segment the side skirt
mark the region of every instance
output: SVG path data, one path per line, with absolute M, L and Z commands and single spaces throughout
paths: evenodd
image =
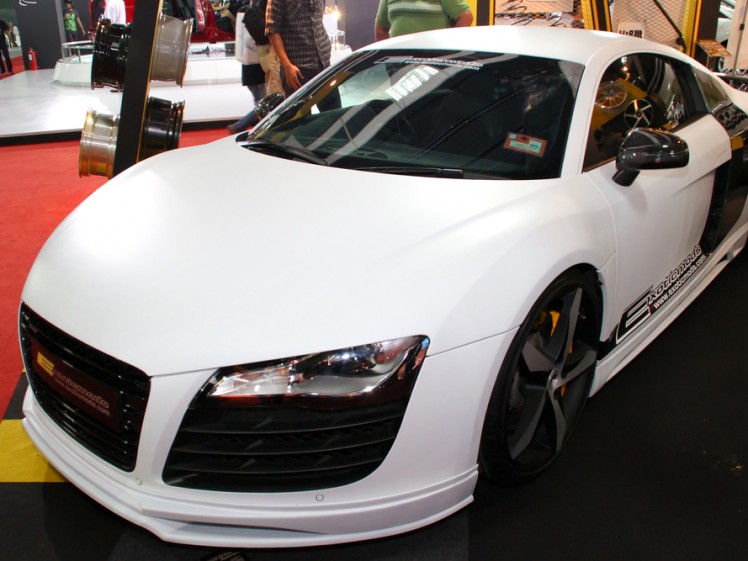
M 742 251 L 748 238 L 748 223 L 743 222 L 743 226 L 732 234 L 719 250 L 710 256 L 704 266 L 695 273 L 682 289 L 677 292 L 653 317 L 629 336 L 616 343 L 617 328 L 608 340 L 601 343 L 600 356 L 590 392 L 591 397 L 641 352 L 681 314 L 735 257 Z M 747 218 L 748 210 L 743 211 L 743 221 Z

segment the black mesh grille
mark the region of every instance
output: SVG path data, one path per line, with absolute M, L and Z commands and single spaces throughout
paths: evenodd
M 150 379 L 140 370 L 98 351 L 66 334 L 41 318 L 24 305 L 21 310 L 19 329 L 25 366 L 31 387 L 38 402 L 45 412 L 65 431 L 78 442 L 109 463 L 125 471 L 132 471 L 135 466 L 140 434 L 150 389 Z M 39 370 L 40 359 L 34 356 L 34 349 L 41 349 L 46 358 L 57 364 L 56 368 L 64 369 L 65 376 L 80 394 L 91 396 L 94 392 L 86 392 L 86 386 L 92 385 L 114 397 L 110 402 L 112 422 L 104 422 L 91 407 L 76 402 L 69 393 L 54 386 L 53 377 Z
M 258 407 L 228 408 L 193 406 L 187 413 L 168 457 L 163 476 L 166 483 L 177 486 L 211 490 L 245 492 L 275 492 L 308 490 L 340 486 L 359 480 L 373 472 L 381 463 L 392 446 L 404 415 L 407 399 L 373 407 L 331 411 Z

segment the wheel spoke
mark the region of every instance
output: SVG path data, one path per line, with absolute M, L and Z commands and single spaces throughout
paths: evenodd
M 556 429 L 556 434 L 555 451 L 559 452 L 563 445 L 567 428 L 566 418 L 561 404 L 557 398 L 557 392 L 549 391 L 549 396 L 555 421 Z
M 521 453 L 525 451 L 531 442 L 537 430 L 538 424 L 545 405 L 546 388 L 541 386 L 537 386 L 525 385 L 525 403 L 519 420 L 516 428 L 513 434 L 508 436 L 507 441 L 509 445 L 511 458 L 516 459 Z
M 522 360 L 526 368 L 526 381 L 524 389 L 525 401 L 520 418 L 513 434 L 508 439 L 511 458 L 515 459 L 527 449 L 535 437 L 542 414 L 548 400 L 552 409 L 556 427 L 556 451 L 562 446 L 567 425 L 562 406 L 558 400 L 555 383 L 551 377 L 553 372 L 557 374 L 561 372 L 569 355 L 576 330 L 583 292 L 581 287 L 563 296 L 560 315 L 554 328 L 549 343 L 542 349 L 538 349 L 530 338 L 525 342 L 522 352 Z M 589 357 L 584 357 L 581 362 L 593 361 L 581 368 L 579 363 L 568 375 L 567 383 L 580 374 L 594 362 L 594 353 Z
M 572 293 L 567 294 L 563 298 L 563 307 L 552 337 L 545 349 L 545 353 L 550 356 L 555 357 L 555 366 L 562 368 L 569 353 L 576 330 L 582 296 L 582 290 L 578 288 Z
M 584 353 L 579 361 L 575 363 L 572 369 L 562 374 L 563 383 L 569 383 L 582 374 L 595 363 L 597 355 L 596 351 L 592 349 L 588 349 Z M 578 345 L 582 343 L 576 342 L 574 343 Z
M 654 115 L 653 105 L 645 99 L 639 99 L 631 102 L 624 113 L 624 120 L 630 129 L 638 127 L 641 121 L 645 126 L 649 126 L 652 122 Z
M 529 373 L 550 372 L 555 366 L 555 362 L 552 357 L 547 355 L 543 350 L 536 347 L 531 340 L 528 339 L 523 346 L 522 355 L 522 359 Z
M 638 111 L 640 111 L 645 125 L 647 126 L 651 125 L 652 120 L 653 116 L 653 111 L 652 106 L 647 100 L 643 100 L 642 104 Z

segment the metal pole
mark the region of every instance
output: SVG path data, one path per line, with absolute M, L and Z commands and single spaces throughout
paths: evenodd
M 158 22 L 162 8 L 162 0 L 155 2 L 150 1 L 138 2 L 134 11 L 127 64 L 125 71 L 119 126 L 112 174 L 116 175 L 135 164 L 138 160 L 150 82 L 151 63 Z
M 746 0 L 738 0 L 740 3 L 740 12 L 742 13 L 742 17 L 739 29 L 738 41 L 736 47 L 736 52 L 733 59 L 733 68 L 731 69 L 731 73 L 734 77 L 737 72 L 738 61 L 742 43 L 743 35 L 745 29 L 746 21 Z M 736 13 L 737 11 L 737 2 L 736 5 Z
M 658 0 L 652 0 L 661 13 L 666 19 L 671 26 L 676 32 L 678 36 L 676 40 L 676 44 L 680 45 L 685 51 L 686 45 L 682 32 L 676 23 Z

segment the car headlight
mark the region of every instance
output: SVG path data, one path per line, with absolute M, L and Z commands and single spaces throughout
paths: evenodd
M 219 369 L 201 392 L 202 398 L 228 405 L 240 405 L 235 400 L 239 402 L 255 401 L 268 404 L 300 398 L 328 399 L 335 401 L 362 398 L 378 402 L 395 400 L 408 394 L 428 348 L 429 340 L 426 336 L 411 336 L 370 344 L 268 362 L 233 366 Z

